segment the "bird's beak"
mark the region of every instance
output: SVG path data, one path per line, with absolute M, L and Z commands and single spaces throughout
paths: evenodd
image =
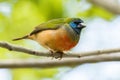
M 85 28 L 86 27 L 85 23 L 80 23 L 81 25 L 81 27 Z
M 79 23 L 78 27 L 81 28 L 85 28 L 87 26 L 83 23 Z

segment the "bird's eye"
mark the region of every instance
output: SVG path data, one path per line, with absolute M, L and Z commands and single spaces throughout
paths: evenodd
M 78 19 L 73 21 L 76 25 L 79 25 L 80 23 L 84 23 L 83 22 L 81 19 Z
M 73 22 L 77 25 L 81 22 Z
M 72 28 L 80 28 L 82 22 L 83 24 L 83 21 L 81 20 L 75 20 L 69 23 Z

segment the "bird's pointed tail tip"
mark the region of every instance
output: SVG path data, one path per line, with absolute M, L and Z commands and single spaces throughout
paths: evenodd
M 12 41 L 15 41 L 24 39 L 28 38 L 28 35 L 18 38 L 12 39 Z

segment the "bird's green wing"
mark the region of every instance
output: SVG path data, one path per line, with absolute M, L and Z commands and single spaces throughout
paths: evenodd
M 35 34 L 42 31 L 47 30 L 53 30 L 57 29 L 66 23 L 65 18 L 61 18 L 59 19 L 54 19 L 47 22 L 41 24 L 35 27 L 35 28 L 30 34 L 30 35 Z

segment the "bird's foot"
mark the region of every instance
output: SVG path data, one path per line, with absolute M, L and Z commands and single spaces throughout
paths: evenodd
M 54 53 L 51 49 L 50 51 L 50 56 L 52 56 L 51 60 L 52 59 L 54 59 L 55 55 L 54 57 Z
M 63 52 L 59 51 L 55 51 L 57 52 L 50 50 L 50 57 L 51 55 L 53 60 L 54 58 L 57 59 L 61 60 L 63 56 Z
M 57 59 L 61 60 L 63 56 L 63 52 L 59 51 L 58 51 L 54 54 L 56 54 L 55 57 L 55 59 Z

